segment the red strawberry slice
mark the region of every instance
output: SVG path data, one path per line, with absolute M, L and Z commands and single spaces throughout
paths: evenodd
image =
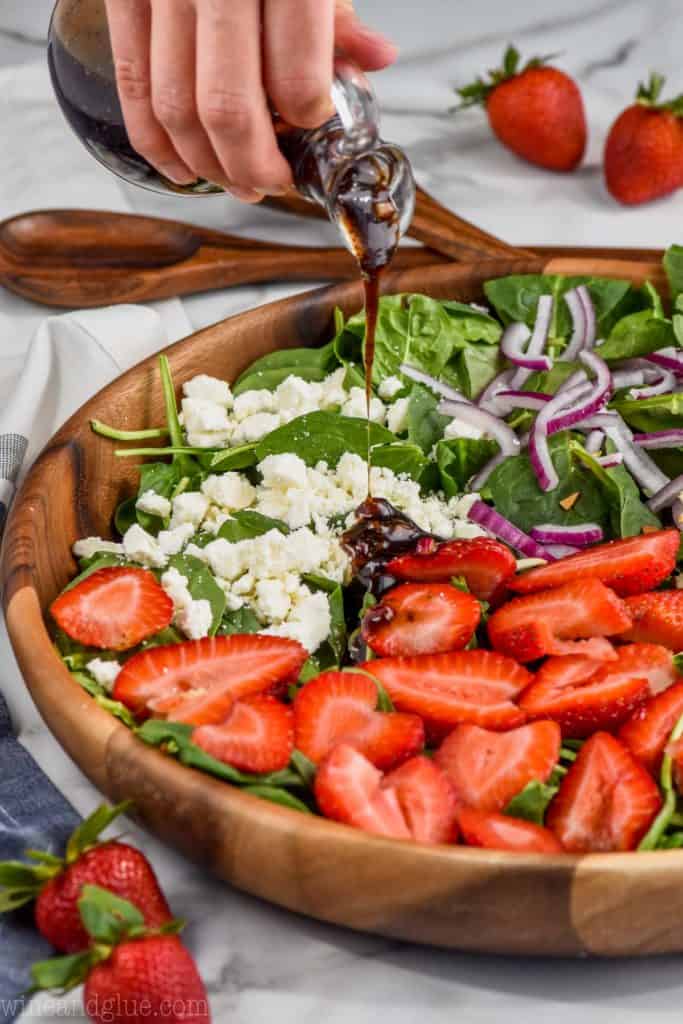
M 623 647 L 615 661 L 600 662 L 580 656 L 550 657 L 540 668 L 533 683 L 520 695 L 519 706 L 533 719 L 551 719 L 559 724 L 564 736 L 578 738 L 586 737 L 598 729 L 613 730 L 623 723 L 650 694 L 647 661 Z
M 127 661 L 115 681 L 113 696 L 139 716 L 164 715 L 170 720 L 197 725 L 222 723 L 236 699 L 267 690 L 284 682 L 296 679 L 308 654 L 304 647 L 294 640 L 257 634 L 249 635 L 236 634 L 188 641 L 180 644 L 156 647 L 136 654 Z
M 664 749 L 674 726 L 683 713 L 683 680 L 652 697 L 635 710 L 619 731 L 619 738 L 654 776 L 658 774 Z
M 637 676 L 648 680 L 651 694 L 659 693 L 681 678 L 675 664 L 673 653 L 665 647 L 652 643 L 632 643 L 616 648 L 617 660 L 608 667 L 611 676 L 621 673 L 624 678 Z
M 388 563 L 387 570 L 390 575 L 400 579 L 429 582 L 446 581 L 458 576 L 462 576 L 471 592 L 480 600 L 495 601 L 503 592 L 506 584 L 516 573 L 516 560 L 511 551 L 503 544 L 490 538 L 481 537 L 467 540 L 456 540 L 445 542 L 433 550 L 422 553 L 416 551 L 398 556 Z
M 429 736 L 439 739 L 461 722 L 469 722 L 496 730 L 504 730 L 523 724 L 525 714 L 512 702 L 533 677 L 514 661 L 496 653 L 483 650 L 472 650 L 444 654 L 372 660 L 362 667 L 376 676 L 387 690 L 397 709 L 418 714 L 424 720 Z
M 337 672 L 329 671 L 308 682 L 297 694 L 294 704 L 296 748 L 317 764 L 336 744 L 345 743 L 360 751 L 376 767 L 385 770 L 418 753 L 424 747 L 424 729 L 421 719 L 416 715 L 397 712 L 376 712 L 378 697 L 377 685 L 370 677 L 357 672 Z
M 543 853 L 550 854 L 563 852 L 562 844 L 548 828 L 500 813 L 482 811 L 462 805 L 458 808 L 457 820 L 464 842 L 470 846 L 524 853 Z
M 455 838 L 456 799 L 451 785 L 440 769 L 425 757 L 413 758 L 385 777 L 359 752 L 346 744 L 339 744 L 323 759 L 316 776 L 314 791 L 319 808 L 326 817 L 380 835 L 428 843 L 445 842 Z
M 630 641 L 663 645 L 676 653 L 683 650 L 683 590 L 676 589 L 649 593 L 626 598 L 626 604 L 633 621 L 632 627 L 624 633 L 621 639 Z
M 288 765 L 294 746 L 294 715 L 292 707 L 284 704 L 271 695 L 255 694 L 235 702 L 226 721 L 218 725 L 202 725 L 193 732 L 192 741 L 211 756 L 242 771 L 256 773 L 265 773 L 279 771 Z
M 151 572 L 145 569 L 122 567 L 107 567 L 93 573 L 80 583 L 60 595 L 51 605 L 50 612 L 60 628 L 73 639 L 87 646 L 115 650 L 126 650 L 168 626 L 173 616 L 173 603 Z
M 546 824 L 557 836 L 567 851 L 574 852 L 626 851 L 635 849 L 650 826 L 662 803 L 659 789 L 647 771 L 624 744 L 608 733 L 596 732 L 583 745 L 546 813 Z
M 363 617 L 361 633 L 366 644 L 377 654 L 383 656 L 404 656 L 439 653 L 464 648 L 470 640 L 481 618 L 481 606 L 474 597 L 446 583 L 407 583 L 394 588 L 376 605 L 368 610 Z
M 540 721 L 501 733 L 493 732 L 471 724 L 460 724 L 445 740 L 434 756 L 435 761 L 447 774 L 454 786 L 459 799 L 468 805 L 484 811 L 501 811 L 531 780 L 546 782 L 559 758 L 561 741 L 560 729 L 555 722 Z
M 614 652 L 604 637 L 620 633 L 629 628 L 630 619 L 623 601 L 597 579 L 588 578 L 563 585 L 541 593 L 514 598 L 494 613 L 488 621 L 489 640 L 495 649 L 522 662 L 532 661 L 545 655 L 582 654 L 590 658 L 601 659 L 614 658 Z
M 536 568 L 516 577 L 509 585 L 511 589 L 520 593 L 533 593 L 591 577 L 600 580 L 622 597 L 651 590 L 657 586 L 673 572 L 680 543 L 680 532 L 674 529 L 667 529 L 597 545 L 542 567 Z

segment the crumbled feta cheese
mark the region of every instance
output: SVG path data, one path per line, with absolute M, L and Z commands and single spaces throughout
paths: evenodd
M 354 453 L 347 452 L 342 455 L 337 466 L 336 474 L 340 484 L 344 487 L 359 501 L 367 494 L 368 477 L 367 463 L 359 456 Z
M 408 424 L 408 419 L 409 397 L 404 397 L 396 400 L 389 408 L 387 414 L 387 425 L 388 429 L 397 434 L 407 430 Z
M 365 392 L 363 388 L 357 387 L 351 387 L 348 400 L 342 405 L 341 410 L 342 415 L 353 417 L 365 418 L 368 412 Z M 385 418 L 386 408 L 383 402 L 378 398 L 374 396 L 370 399 L 369 417 L 372 422 L 383 423 Z
M 275 623 L 282 622 L 287 616 L 291 608 L 291 602 L 290 597 L 282 581 L 277 579 L 267 579 L 256 582 L 256 596 L 255 611 L 263 620 Z
M 194 526 L 190 523 L 183 523 L 178 526 L 167 530 L 161 530 L 157 537 L 158 544 L 162 552 L 167 556 L 178 554 L 189 540 L 194 534 Z
M 260 389 L 256 390 L 250 390 L 242 393 L 234 399 L 233 408 L 233 414 L 236 420 L 241 421 L 259 413 L 275 411 L 276 407 L 275 397 L 273 393 L 267 389 Z
M 390 376 L 382 380 L 378 388 L 378 392 L 381 399 L 391 401 L 404 387 L 403 382 L 397 376 Z
M 484 433 L 481 429 L 458 418 L 454 418 L 445 426 L 444 435 L 444 439 L 462 438 L 479 439 L 484 437 Z
M 148 490 L 139 497 L 136 502 L 136 509 L 147 514 L 157 516 L 163 519 L 169 518 L 171 514 L 171 502 L 165 497 L 156 493 L 152 490 Z
M 187 398 L 202 399 L 228 407 L 232 405 L 233 400 L 231 390 L 227 382 L 205 374 L 200 374 L 185 382 L 183 386 L 183 393 Z
M 208 557 L 206 552 L 206 548 L 193 543 L 188 543 L 183 554 L 194 557 L 206 564 L 208 563 Z
M 110 692 L 117 677 L 121 669 L 119 662 L 114 660 L 106 660 L 99 658 L 95 658 L 86 663 L 86 670 L 93 676 L 97 683 Z
M 218 538 L 205 546 L 203 550 L 205 558 L 214 574 L 219 577 L 229 580 L 235 580 L 244 572 L 247 567 L 245 563 L 245 550 L 240 543 L 232 543 L 223 538 Z
M 189 446 L 197 448 L 221 448 L 228 447 L 234 439 L 231 425 L 230 429 L 223 431 L 186 431 L 186 437 Z
M 344 387 L 344 382 L 347 370 L 342 366 L 326 377 L 322 383 L 322 396 L 321 407 L 324 409 L 341 406 L 346 400 L 348 396 L 348 392 Z
M 245 476 L 236 472 L 227 472 L 220 475 L 211 475 L 201 484 L 201 491 L 209 500 L 225 509 L 233 511 L 244 509 L 252 504 L 256 496 L 256 490 Z
M 203 398 L 183 398 L 182 403 L 183 422 L 187 432 L 203 432 L 229 431 L 231 426 L 226 408 L 219 403 Z
M 257 467 L 261 474 L 264 486 L 272 488 L 305 488 L 307 483 L 307 468 L 305 463 L 299 456 L 289 453 L 267 456 Z
M 259 440 L 264 436 L 281 426 L 281 417 L 276 414 L 261 412 L 243 419 L 238 425 L 233 436 L 233 444 L 249 444 Z
M 328 599 L 323 592 L 312 593 L 308 591 L 295 602 L 291 613 L 285 622 L 278 625 L 271 626 L 262 631 L 266 634 L 290 638 L 298 641 L 312 654 L 329 636 L 331 625 L 331 619 Z
M 199 639 L 208 635 L 213 619 L 212 609 L 209 601 L 205 599 L 194 600 L 188 588 L 188 579 L 175 568 L 171 567 L 161 576 L 161 585 L 173 602 L 174 606 L 174 622 L 189 639 Z
M 253 591 L 255 584 L 255 577 L 251 572 L 247 572 L 234 583 L 232 588 L 232 592 L 239 595 L 246 595 Z
M 182 524 L 192 524 L 196 529 L 199 525 L 209 509 L 209 499 L 199 491 L 187 491 L 178 495 L 173 499 L 172 508 L 171 529 Z
M 121 543 L 105 540 L 99 537 L 90 537 L 79 540 L 75 542 L 72 549 L 74 556 L 79 559 L 88 559 L 97 554 L 107 553 L 124 556 L 124 547 Z
M 323 391 L 322 385 L 317 382 L 308 382 L 297 376 L 291 374 L 275 389 L 275 408 L 284 413 L 290 418 L 290 414 L 296 416 L 315 411 L 320 408 Z
M 123 546 L 126 557 L 130 560 L 146 566 L 160 568 L 166 564 L 167 558 L 156 539 L 136 523 L 127 530 L 123 538 Z

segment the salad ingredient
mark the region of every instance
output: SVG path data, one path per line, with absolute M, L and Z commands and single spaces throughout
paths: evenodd
M 506 584 L 515 574 L 516 562 L 509 548 L 492 538 L 482 537 L 469 540 L 450 541 L 398 556 L 387 563 L 387 572 L 398 579 L 425 582 L 445 581 L 457 577 L 462 577 L 471 593 L 480 600 L 492 603 L 501 598 Z
M 619 738 L 655 777 L 659 773 L 662 757 L 672 730 L 683 713 L 683 679 L 658 693 L 639 707 L 622 726 L 619 732 Z
M 683 590 L 678 589 L 637 595 L 626 599 L 626 603 L 633 622 L 632 627 L 621 637 L 624 640 L 647 644 L 659 644 L 673 651 L 683 651 Z
M 275 772 L 288 766 L 294 745 L 293 709 L 269 694 L 258 693 L 235 701 L 224 721 L 219 724 L 202 725 L 193 732 L 193 742 L 210 755 L 220 761 L 231 764 L 240 771 L 259 773 Z
M 421 719 L 416 715 L 378 709 L 378 684 L 367 674 L 354 671 L 337 672 L 329 671 L 321 674 L 303 686 L 297 694 L 294 703 L 295 733 L 296 748 L 316 765 L 339 743 L 351 746 L 362 753 L 376 768 L 387 770 L 420 752 L 424 745 L 424 728 Z
M 648 433 L 635 434 L 633 440 L 640 447 L 648 449 L 654 449 L 679 447 L 683 447 L 683 429 L 679 428 L 673 428 L 668 430 L 656 431 Z
M 160 927 L 171 920 L 171 913 L 152 867 L 144 855 L 130 845 L 117 841 L 101 841 L 99 836 L 129 805 L 123 804 L 112 807 L 105 804 L 99 807 L 77 827 L 67 842 L 63 858 L 44 851 L 31 851 L 32 864 L 15 861 L 0 863 L 0 911 L 13 909 L 35 899 L 34 917 L 37 928 L 46 940 L 58 951 L 70 954 L 86 949 L 91 940 L 79 915 L 78 901 L 84 886 L 88 884 L 105 885 L 112 894 L 134 902 L 148 927 Z
M 576 359 L 582 350 L 592 349 L 596 340 L 596 317 L 593 301 L 586 285 L 582 284 L 564 293 L 564 298 L 571 315 L 572 323 L 572 334 L 565 349 L 562 354 L 563 361 L 571 362 Z
M 590 546 L 603 541 L 603 532 L 601 527 L 597 524 L 588 523 L 581 525 L 558 527 L 551 524 L 541 524 L 532 528 L 530 535 L 535 540 L 542 544 L 564 544 L 577 548 Z
M 659 811 L 662 801 L 658 787 L 647 771 L 622 742 L 605 732 L 595 732 L 582 746 L 547 811 L 546 824 L 555 833 L 566 850 L 572 852 L 626 851 L 635 849 Z
M 373 660 L 361 666 L 381 681 L 397 709 L 417 714 L 423 719 L 428 736 L 439 740 L 458 724 L 468 722 L 496 730 L 505 730 L 522 724 L 525 716 L 513 701 L 533 677 L 514 660 L 494 652 L 477 649 L 444 654 L 385 658 Z
M 649 695 L 648 674 L 650 667 L 647 657 L 625 657 L 623 661 L 620 650 L 615 661 L 600 662 L 581 656 L 573 655 L 548 658 L 537 672 L 534 682 L 521 694 L 519 704 L 531 719 L 552 719 L 561 727 L 563 736 L 573 738 L 585 737 L 600 729 L 613 730 L 626 720 L 629 716 Z
M 496 732 L 471 724 L 459 724 L 445 739 L 435 754 L 435 761 L 447 774 L 454 786 L 458 798 L 470 807 L 485 811 L 501 811 L 532 781 L 547 782 L 559 758 L 561 740 L 559 727 L 552 721 L 540 721 L 503 732 Z
M 236 699 L 285 686 L 296 679 L 307 656 L 306 650 L 294 640 L 269 636 L 236 634 L 231 636 L 219 636 L 142 650 L 128 660 L 116 679 L 112 695 L 139 716 L 163 715 L 170 720 L 197 725 L 221 723 Z
M 524 555 L 531 558 L 538 558 L 544 561 L 553 561 L 554 558 L 545 547 L 541 546 L 493 508 L 477 498 L 469 510 L 469 517 L 475 522 L 486 528 L 491 533 Z
M 317 803 L 325 816 L 379 835 L 428 843 L 451 842 L 457 836 L 456 818 L 456 798 L 450 782 L 433 761 L 423 757 L 412 758 L 386 777 L 353 747 L 342 744 L 333 749 L 322 762 L 317 773 L 314 787 Z
M 652 497 L 648 503 L 648 505 L 652 511 L 657 512 L 664 508 L 672 506 L 679 498 L 681 493 L 683 493 L 683 473 L 660 488 Z
M 651 590 L 660 585 L 674 570 L 681 537 L 676 529 L 667 529 L 642 534 L 641 536 L 612 541 L 568 557 L 551 565 L 534 568 L 520 575 L 510 582 L 511 589 L 519 593 L 528 594 L 576 581 L 592 578 L 600 580 L 622 597 L 638 594 Z
M 611 645 L 603 638 L 624 632 L 632 623 L 622 600 L 597 579 L 588 577 L 546 590 L 514 598 L 495 612 L 488 621 L 488 637 L 494 649 L 521 662 L 532 661 L 545 655 L 583 654 L 598 659 L 614 657 Z M 570 556 L 555 565 L 561 565 L 581 556 Z
M 604 167 L 606 185 L 613 197 L 621 203 L 632 205 L 647 202 L 674 192 L 681 186 L 681 154 L 683 150 L 683 129 L 680 124 L 683 111 L 683 97 L 678 97 L 669 101 L 661 101 L 661 94 L 665 81 L 663 76 L 652 72 L 648 83 L 639 85 L 636 95 L 636 102 L 623 111 L 611 127 L 605 146 Z
M 469 846 L 523 853 L 541 853 L 546 854 L 563 853 L 563 848 L 557 837 L 546 827 L 500 813 L 483 811 L 467 806 L 459 806 L 457 816 L 457 821 L 465 843 Z
M 491 71 L 489 81 L 479 78 L 472 84 L 457 90 L 463 108 L 479 104 L 485 105 L 491 127 L 500 141 L 520 157 L 534 164 L 551 170 L 568 172 L 576 168 L 581 161 L 586 146 L 587 130 L 581 94 L 576 84 L 567 74 L 549 65 L 541 58 L 534 58 L 521 68 L 519 52 L 511 45 L 505 52 L 502 68 Z
M 469 643 L 479 623 L 481 616 L 480 604 L 473 596 L 447 583 L 404 583 L 394 588 L 364 614 L 361 627 L 362 638 L 371 650 L 379 656 L 406 656 L 424 654 L 435 654 L 463 648 Z
M 502 336 L 500 344 L 501 351 L 514 365 L 535 371 L 548 371 L 552 369 L 553 361 L 546 355 L 537 356 L 528 354 L 524 347 L 533 335 L 525 323 L 513 323 L 508 326 Z
M 127 567 L 102 568 L 62 593 L 52 604 L 50 611 L 57 624 L 73 639 L 87 646 L 120 651 L 130 649 L 143 640 L 168 626 L 173 614 L 173 604 L 150 571 Z

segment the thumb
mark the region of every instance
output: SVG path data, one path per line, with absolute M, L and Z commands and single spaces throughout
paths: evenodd
M 365 71 L 379 70 L 393 63 L 398 55 L 398 48 L 382 34 L 371 29 L 362 23 L 353 9 L 353 0 L 336 0 L 335 8 L 335 47 L 350 59 L 354 61 Z

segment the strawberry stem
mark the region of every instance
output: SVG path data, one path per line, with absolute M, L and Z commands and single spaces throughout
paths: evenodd
M 666 80 L 665 76 L 657 72 L 651 72 L 649 79 L 646 83 L 639 83 L 636 95 L 636 102 L 653 110 L 664 110 L 672 112 L 678 117 L 683 117 L 683 94 L 666 101 L 660 99 Z
M 533 57 L 524 66 L 520 66 L 520 52 L 510 43 L 504 53 L 501 67 L 489 70 L 487 79 L 480 76 L 473 82 L 455 90 L 461 101 L 458 105 L 452 108 L 449 112 L 453 112 L 477 105 L 485 105 L 492 92 L 502 83 L 533 68 L 541 68 L 560 54 L 552 54 L 540 57 Z

